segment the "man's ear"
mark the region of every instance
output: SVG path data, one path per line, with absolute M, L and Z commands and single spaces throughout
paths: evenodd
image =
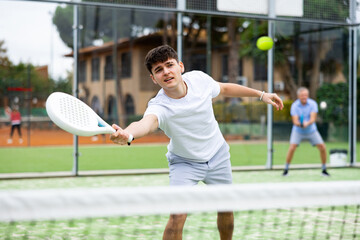
M 179 64 L 181 68 L 181 73 L 184 73 L 185 69 L 183 62 L 179 61 Z
M 155 79 L 153 75 L 154 74 L 150 74 L 150 78 L 151 78 L 154 84 L 158 84 Z

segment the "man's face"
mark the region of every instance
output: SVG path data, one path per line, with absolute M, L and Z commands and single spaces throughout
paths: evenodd
M 153 64 L 151 71 L 152 73 L 150 76 L 155 84 L 157 84 L 165 90 L 168 90 L 175 87 L 180 83 L 182 82 L 182 72 L 184 71 L 184 67 L 182 62 L 178 62 L 174 59 L 168 59 L 167 61 L 159 63 Z
M 309 92 L 307 90 L 304 90 L 300 91 L 298 95 L 298 99 L 300 100 L 301 104 L 305 105 L 307 102 L 307 100 L 309 96 Z

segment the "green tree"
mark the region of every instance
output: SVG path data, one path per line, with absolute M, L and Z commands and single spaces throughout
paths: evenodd
M 112 41 L 116 30 L 117 38 L 124 38 L 140 36 L 159 31 L 157 23 L 162 19 L 162 14 L 154 14 L 151 12 L 144 12 L 125 9 L 118 9 L 99 7 L 81 6 L 79 9 L 79 23 L 81 26 L 79 44 L 80 42 L 80 47 L 92 46 L 94 40 L 102 39 L 105 42 Z M 63 42 L 72 49 L 73 47 L 73 5 L 68 5 L 64 7 L 62 6 L 57 7 L 53 18 L 53 22 L 56 27 Z M 116 13 L 116 23 L 113 23 L 114 15 Z
M 39 75 L 36 70 L 36 67 L 31 64 L 26 64 L 21 62 L 16 65 L 12 63 L 7 55 L 7 50 L 4 46 L 5 42 L 2 40 L 0 43 L 0 93 L 5 94 L 8 87 L 28 87 L 28 78 L 30 77 L 34 95 L 35 94 L 41 94 L 45 92 L 48 87 L 48 81 Z
M 326 57 L 333 47 L 333 39 L 339 36 L 339 31 L 331 31 L 335 29 L 317 24 L 303 24 L 296 22 L 276 22 L 275 51 L 274 61 L 277 68 L 280 72 L 285 83 L 285 88 L 294 100 L 296 97 L 296 91 L 299 86 L 306 86 L 309 88 L 311 97 L 315 97 L 321 70 L 325 65 L 323 64 Z M 349 15 L 348 7 L 344 7 L 344 1 L 328 0 L 304 0 L 304 17 L 310 19 L 329 20 L 327 21 L 338 20 L 345 20 Z M 267 35 L 268 21 L 252 20 L 248 20 L 241 35 L 241 42 L 240 55 L 255 58 L 265 62 L 267 55 L 256 48 L 256 41 L 259 36 Z M 309 62 L 305 62 L 305 58 L 304 54 L 311 54 Z M 305 37 L 308 38 L 306 47 L 302 42 Z M 292 30 L 292 34 L 288 33 Z
M 315 97 L 317 85 L 321 69 L 328 64 L 324 64 L 324 60 L 333 46 L 333 36 L 325 33 L 324 27 L 317 24 L 304 24 L 288 22 L 277 22 L 276 39 L 275 64 L 280 72 L 285 83 L 285 87 L 292 97 L 296 99 L 296 90 L 299 86 L 306 85 L 310 90 L 311 96 Z M 247 56 L 257 60 L 266 61 L 266 55 L 255 47 L 256 38 L 267 34 L 267 21 L 217 17 L 212 17 L 212 44 L 228 48 L 228 73 L 230 81 L 234 81 L 238 72 L 238 61 L 234 61 L 238 54 L 242 57 Z M 128 37 L 133 38 L 155 32 L 163 32 L 163 43 L 168 43 L 168 32 L 173 32 L 169 35 L 171 45 L 175 48 L 176 30 L 176 13 L 156 14 L 134 10 L 116 9 L 117 16 L 116 29 L 118 37 Z M 113 16 L 114 10 L 109 8 L 91 7 L 81 6 L 80 11 L 80 24 L 84 27 L 81 31 L 80 43 L 81 47 L 92 45 L 94 39 L 101 39 L 105 42 L 113 40 L 114 31 Z M 333 21 L 344 20 L 348 17 L 349 11 L 346 5 L 349 1 L 325 0 L 304 0 L 304 18 Z M 206 31 L 208 22 L 206 16 L 194 14 L 187 14 L 184 23 L 184 61 L 187 65 L 191 64 L 192 54 L 203 44 L 199 40 L 202 32 Z M 65 7 L 58 7 L 54 15 L 53 21 L 57 28 L 62 39 L 68 46 L 72 47 L 73 6 L 69 5 Z M 216 1 L 199 0 L 196 4 L 187 1 L 188 8 L 194 9 L 198 6 L 207 6 L 208 10 L 216 11 Z M 308 49 L 304 51 L 301 37 L 305 33 L 312 38 L 308 45 Z M 170 4 L 165 1 L 159 0 L 151 2 L 153 6 Z M 305 62 L 304 52 L 312 54 L 311 62 Z M 136 4 L 145 4 L 145 1 L 138 0 Z M 289 27 L 294 29 L 292 34 L 288 34 Z
M 344 83 L 332 84 L 326 83 L 321 86 L 317 91 L 317 101 L 320 106 L 320 102 L 326 102 L 326 109 L 319 109 L 319 114 L 324 122 L 332 122 L 336 125 L 348 125 L 348 108 L 349 104 L 348 100 L 349 96 L 349 87 L 348 83 Z
M 72 84 L 71 79 L 72 77 L 70 73 L 69 76 L 66 78 L 61 78 L 55 81 L 51 79 L 50 82 L 49 93 L 54 92 L 64 92 L 70 94 L 72 93 Z
M 3 73 L 9 69 L 7 68 L 10 68 L 12 64 L 7 55 L 7 50 L 4 45 L 5 43 L 5 41 L 4 40 L 0 40 L 0 69 L 1 73 Z
M 32 90 L 32 95 L 41 98 L 45 98 L 49 90 L 49 79 L 41 75 L 36 69 L 37 67 L 29 63 L 24 63 L 20 62 L 19 64 L 10 66 L 8 75 L 5 79 L 5 90 L 9 87 L 29 87 L 28 82 L 30 78 L 30 82 Z
M 7 55 L 7 50 L 4 45 L 5 43 L 5 41 L 4 40 L 0 40 L 0 94 L 3 95 L 5 90 L 6 84 L 6 80 L 9 76 L 10 69 L 12 65 L 12 64 Z
M 59 35 L 62 40 L 68 47 L 73 48 L 73 28 L 72 30 L 73 22 L 73 7 L 69 6 L 64 7 L 60 6 L 56 8 L 56 9 L 52 20 L 57 29 L 59 33 Z

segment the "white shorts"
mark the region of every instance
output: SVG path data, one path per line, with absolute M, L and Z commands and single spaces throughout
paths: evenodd
M 324 143 L 324 142 L 321 136 L 318 131 L 313 132 L 308 134 L 302 134 L 297 132 L 296 130 L 292 130 L 290 138 L 290 144 L 295 144 L 299 145 L 302 140 L 309 140 L 312 145 L 315 146 L 315 145 Z
M 170 185 L 196 185 L 199 181 L 203 181 L 206 184 L 232 184 L 232 174 L 230 158 L 229 147 L 226 141 L 219 150 L 209 161 L 205 162 L 195 162 L 185 158 L 176 155 L 170 152 L 167 153 L 167 156 L 169 164 L 169 172 Z

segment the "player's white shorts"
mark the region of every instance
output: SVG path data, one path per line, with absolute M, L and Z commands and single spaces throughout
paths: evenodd
M 205 162 L 195 162 L 185 158 L 176 155 L 170 152 L 166 155 L 168 159 L 170 174 L 169 172 L 170 185 L 196 185 L 199 181 L 203 181 L 206 184 L 232 184 L 232 174 L 229 149 L 228 143 L 224 142 L 223 146 L 219 150 L 209 161 Z

